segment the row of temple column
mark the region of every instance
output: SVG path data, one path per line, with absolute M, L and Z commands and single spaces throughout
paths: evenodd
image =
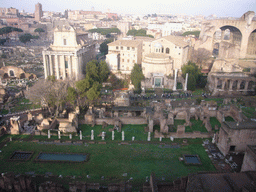
M 49 55 L 43 54 L 44 70 L 45 74 L 45 78 L 46 78 L 53 75 L 58 79 L 62 78 L 63 80 L 67 78 L 71 78 L 75 76 L 76 78 L 77 74 L 72 74 L 72 70 L 76 69 L 78 67 L 76 66 L 78 62 L 76 62 L 74 66 L 72 63 L 72 59 L 73 59 L 71 55 Z M 75 57 L 76 60 L 79 60 L 77 59 L 79 58 Z M 54 61 L 53 59 L 54 57 Z
M 236 90 L 242 90 L 247 91 L 248 89 L 252 89 L 253 87 L 254 82 L 250 80 L 239 80 L 223 79 L 215 78 L 215 87 L 216 89 L 229 90 L 229 91 Z

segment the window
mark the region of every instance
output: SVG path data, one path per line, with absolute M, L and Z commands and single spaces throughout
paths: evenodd
M 169 54 L 169 48 L 166 48 L 166 54 Z
M 133 60 L 133 63 L 135 63 L 135 60 Z
M 130 47 L 127 47 L 127 50 L 130 50 Z
M 130 61 L 128 58 L 127 60 L 128 64 Z
M 133 46 L 132 48 L 133 52 L 135 49 Z
M 63 44 L 66 45 L 67 45 L 67 43 L 66 39 L 63 39 Z
M 117 51 L 119 48 L 117 45 L 116 47 Z
M 122 59 L 122 62 L 124 62 L 124 59 Z
M 123 47 L 121 45 L 121 50 L 123 50 Z
M 175 50 L 177 47 L 178 46 L 175 46 Z
M 177 54 L 180 55 L 180 53 Z
M 235 151 L 235 147 L 237 146 L 230 146 L 230 152 L 234 152 Z

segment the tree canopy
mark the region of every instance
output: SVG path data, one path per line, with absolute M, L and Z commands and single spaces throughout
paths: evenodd
M 205 87 L 206 83 L 206 79 L 204 78 L 202 72 L 201 74 L 201 69 L 194 63 L 190 61 L 189 61 L 187 65 L 185 65 L 181 68 L 182 72 L 182 75 L 184 79 L 186 75 L 187 72 L 188 74 L 188 82 L 187 86 L 188 90 L 194 91 L 197 88 L 195 87 L 199 87 L 201 88 Z
M 95 32 L 99 33 L 103 35 L 112 34 L 110 33 L 115 33 L 119 34 L 122 32 L 117 28 L 97 28 L 95 29 L 90 29 L 89 32 L 94 33 Z
M 141 81 L 145 78 L 142 71 L 141 67 L 137 64 L 134 64 L 134 66 L 131 72 L 131 79 L 132 83 L 134 86 L 136 90 L 140 90 L 141 86 Z
M 33 31 L 35 32 L 42 33 L 40 32 L 45 32 L 45 30 L 41 28 L 37 28 Z
M 183 33 L 182 36 L 192 35 L 196 35 L 194 36 L 198 38 L 200 34 L 200 31 L 187 31 Z
M 152 35 L 148 35 L 146 34 L 146 30 L 144 29 L 135 30 L 137 29 L 131 29 L 133 30 L 130 30 L 127 32 L 127 36 L 145 36 L 153 38 L 153 36 Z
M 76 82 L 76 86 L 78 93 L 81 98 L 83 97 L 87 97 L 87 99 L 91 101 L 95 100 L 99 97 L 100 93 L 100 91 L 101 83 L 107 80 L 110 73 L 110 71 L 106 62 L 105 61 L 101 61 L 99 62 L 95 60 L 92 60 L 86 64 L 86 74 L 85 78 L 81 80 Z
M 29 33 L 25 33 L 25 34 L 20 36 L 19 39 L 21 42 L 26 44 L 28 42 L 32 39 L 33 39 L 33 36 Z
M 19 28 L 11 27 L 4 27 L 0 29 L 0 35 L 7 34 L 8 34 L 14 31 L 19 32 L 23 32 L 23 30 Z
M 100 45 L 100 49 L 99 47 L 100 52 L 104 54 L 104 55 L 108 54 L 108 44 L 112 42 L 114 40 L 112 39 L 108 39 L 106 40 L 102 43 Z

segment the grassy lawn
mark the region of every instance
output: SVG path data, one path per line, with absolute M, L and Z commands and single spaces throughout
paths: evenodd
M 105 140 L 109 141 L 112 140 L 112 132 L 108 130 L 113 128 L 113 125 L 110 125 L 103 129 L 101 125 L 97 125 L 93 127 L 92 127 L 88 125 L 79 125 L 79 129 L 81 130 L 85 140 L 91 140 L 91 130 L 94 130 L 94 137 L 96 141 L 98 140 L 102 140 L 102 137 L 97 135 L 101 134 L 104 131 L 106 134 Z M 122 131 L 124 131 L 126 141 L 131 141 L 133 136 L 135 137 L 135 140 L 140 141 L 146 141 L 147 139 L 147 133 L 145 133 L 144 128 L 148 125 L 123 125 L 122 127 Z M 122 133 L 115 130 L 114 132 L 115 140 L 120 141 L 121 141 L 122 137 Z
M 12 109 L 11 107 L 11 111 L 12 113 L 17 112 L 23 111 L 31 109 L 40 108 L 41 106 L 37 104 L 38 105 L 31 103 L 30 102 L 28 99 L 23 98 L 19 98 L 17 104 L 15 104 L 15 105 Z
M 186 126 L 185 128 L 185 132 L 190 132 L 197 131 L 204 132 L 208 132 L 204 125 L 203 126 L 203 122 L 200 120 L 195 120 L 193 117 L 192 119 L 190 119 L 191 124 L 192 122 L 192 126 Z
M 235 120 L 230 116 L 226 117 L 225 116 L 225 121 L 229 121 L 234 122 Z
M 249 118 L 255 118 L 256 116 L 255 111 L 255 107 L 242 107 L 242 111 L 245 116 Z
M 212 130 L 216 131 L 214 132 L 218 131 L 213 129 L 215 129 L 215 125 L 217 125 L 219 128 L 221 125 L 219 121 L 218 121 L 216 117 L 210 117 L 210 123 L 212 127 Z
M 201 171 L 214 171 L 215 169 L 202 146 L 202 139 L 188 139 L 189 145 L 183 146 L 179 144 L 180 148 L 165 148 L 160 144 L 144 144 L 134 143 L 130 145 L 119 145 L 114 142 L 109 142 L 105 145 L 96 144 L 82 145 L 64 145 L 64 146 L 40 144 L 38 143 L 14 141 L 10 142 L 6 146 L 1 149 L 0 158 L 0 168 L 1 172 L 6 172 L 23 173 L 33 171 L 37 174 L 43 174 L 47 172 L 51 172 L 55 175 L 72 176 L 80 176 L 82 180 L 89 182 L 98 182 L 102 183 L 107 182 L 117 182 L 123 180 L 127 180 L 131 177 L 133 177 L 133 186 L 140 186 L 145 180 L 146 176 L 150 176 L 150 172 L 155 172 L 157 178 L 165 177 L 166 180 L 171 181 L 180 177 L 186 176 L 190 173 Z M 89 154 L 89 161 L 82 163 L 44 163 L 34 162 L 34 160 L 39 153 L 40 152 L 53 152 L 76 153 L 85 153 Z M 12 153 L 17 150 L 28 151 L 34 151 L 33 157 L 28 162 L 10 162 L 8 160 Z M 198 154 L 201 159 L 202 165 L 198 166 L 185 165 L 184 162 L 181 162 L 177 159 L 184 154 Z M 123 173 L 128 173 L 127 177 L 122 176 Z M 91 175 L 90 179 L 86 179 L 86 175 Z M 105 176 L 105 181 L 101 180 L 101 176 Z M 174 142 L 182 142 L 182 139 L 178 140 Z
M 186 120 L 176 120 L 175 118 L 174 123 L 174 125 L 171 125 L 169 128 L 169 132 L 176 132 L 177 130 L 177 126 L 180 125 L 184 125 L 185 121 Z

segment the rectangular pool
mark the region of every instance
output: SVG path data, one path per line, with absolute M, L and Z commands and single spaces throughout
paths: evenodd
M 26 161 L 30 159 L 33 153 L 34 152 L 24 151 L 15 151 L 9 159 L 11 160 Z
M 48 153 L 42 152 L 37 156 L 36 161 L 52 161 L 69 162 L 83 162 L 87 161 L 88 158 L 88 154 L 75 154 L 59 153 Z
M 183 155 L 185 163 L 187 164 L 196 165 L 201 165 L 202 164 L 198 155 Z

